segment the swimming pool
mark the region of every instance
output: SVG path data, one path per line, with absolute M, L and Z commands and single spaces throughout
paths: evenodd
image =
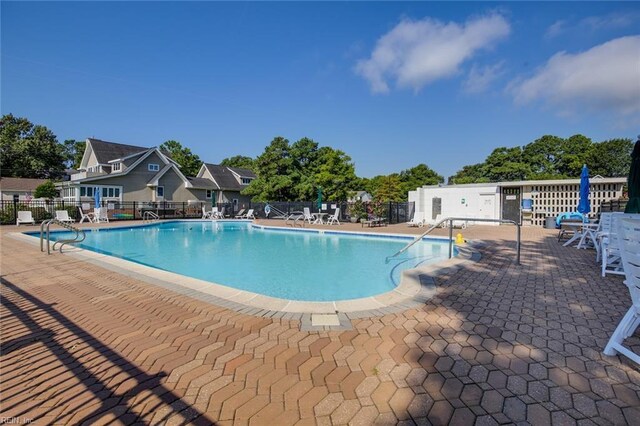
M 448 258 L 448 243 L 444 240 L 430 239 L 419 242 L 398 258 L 386 264 L 385 259 L 410 242 L 413 237 L 365 235 L 325 231 L 263 228 L 247 222 L 176 221 L 122 228 L 106 228 L 86 232 L 86 238 L 79 247 L 171 272 L 267 296 L 298 301 L 336 301 L 368 297 L 391 291 L 399 284 L 401 271 Z M 50 239 L 59 240 L 69 236 L 69 232 L 53 232 Z

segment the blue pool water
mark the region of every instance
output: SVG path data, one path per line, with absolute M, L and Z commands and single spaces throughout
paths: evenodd
M 411 239 L 330 233 L 320 234 L 313 231 L 274 230 L 257 228 L 246 222 L 177 221 L 160 223 L 148 226 L 87 231 L 85 240 L 80 247 L 172 272 L 244 290 L 284 299 L 316 301 L 344 300 L 376 295 L 392 290 L 399 282 L 401 270 L 413 268 L 420 264 L 446 259 L 449 245 L 441 240 L 425 240 L 416 244 L 405 253 L 387 264 L 385 259 L 407 244 Z M 69 232 L 56 232 L 51 234 L 54 240 L 69 237 Z

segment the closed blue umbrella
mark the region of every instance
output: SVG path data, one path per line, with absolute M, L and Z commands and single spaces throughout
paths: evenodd
M 96 208 L 100 208 L 100 188 L 96 187 L 95 189 L 94 187 L 94 207 Z
M 577 210 L 584 215 L 585 219 L 587 214 L 591 211 L 590 207 L 589 198 L 590 187 L 589 180 L 589 172 L 587 167 L 585 163 L 582 169 L 580 181 L 580 196 Z

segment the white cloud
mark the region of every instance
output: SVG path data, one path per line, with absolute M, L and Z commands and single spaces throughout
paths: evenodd
M 548 27 L 547 32 L 546 30 L 545 37 L 548 38 L 553 38 L 558 36 L 567 30 L 567 22 L 564 20 L 558 20 Z
M 565 33 L 571 32 L 580 33 L 586 31 L 594 32 L 599 30 L 623 28 L 630 26 L 639 19 L 640 14 L 635 12 L 620 13 L 619 11 L 605 15 L 599 16 L 591 16 L 572 22 L 569 20 L 558 20 L 548 27 L 545 36 L 547 38 L 553 38 Z
M 463 89 L 468 93 L 481 93 L 487 90 L 492 83 L 504 73 L 503 69 L 504 61 L 491 65 L 480 67 L 474 64 L 471 69 L 467 78 L 463 85 Z
M 490 48 L 499 40 L 509 35 L 511 26 L 499 13 L 472 19 L 463 24 L 451 22 L 445 23 L 429 18 L 418 20 L 404 19 L 390 31 L 378 39 L 370 58 L 359 60 L 354 71 L 368 81 L 374 93 L 387 93 L 390 89 L 389 85 L 393 81 L 397 87 L 419 89 L 436 80 L 449 77 L 459 72 L 460 65 L 474 55 L 478 50 Z
M 554 55 L 540 68 L 531 77 L 514 81 L 508 86 L 507 91 L 512 94 L 516 103 L 523 104 L 540 100 L 558 109 L 560 113 L 569 114 L 590 111 L 610 113 L 626 117 L 640 115 L 640 36 L 629 36 L 615 39 L 580 53 L 573 54 L 562 51 Z

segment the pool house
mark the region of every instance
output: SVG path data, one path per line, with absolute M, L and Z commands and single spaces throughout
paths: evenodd
M 554 217 L 563 212 L 575 211 L 579 197 L 580 179 L 564 179 L 562 180 L 538 180 L 468 184 L 424 186 L 409 192 L 409 201 L 415 203 L 415 211 L 422 213 L 428 222 L 434 223 L 438 218 L 459 217 L 513 220 L 518 222 L 522 214 L 522 224 L 533 226 L 543 226 L 547 217 Z M 625 177 L 607 178 L 596 176 L 590 179 L 590 198 L 591 212 L 588 217 L 595 218 L 599 212 L 601 203 L 621 198 L 626 181 Z

